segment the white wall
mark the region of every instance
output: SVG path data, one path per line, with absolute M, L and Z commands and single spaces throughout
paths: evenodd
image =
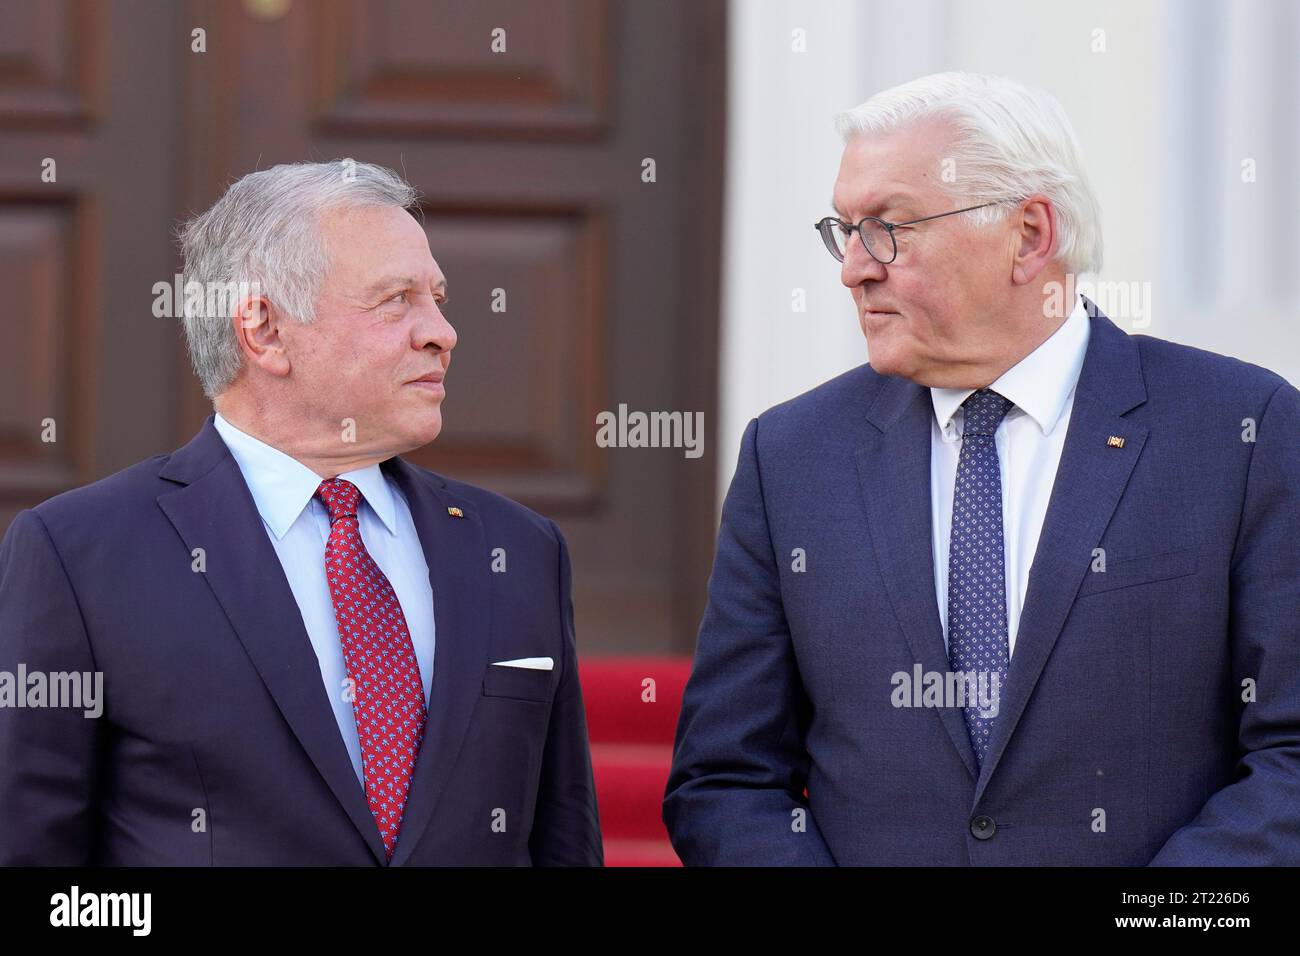
M 839 283 L 839 267 L 811 225 L 831 212 L 830 201 L 842 145 L 832 126 L 834 114 L 867 98 L 872 91 L 941 68 L 943 34 L 940 0 L 892 4 L 889 18 L 875 17 L 880 4 L 833 0 L 804 3 L 783 0 L 733 0 L 730 12 L 728 129 L 722 298 L 720 419 L 717 435 L 719 495 L 730 481 L 744 427 L 760 411 L 866 361 L 867 353 L 848 290 Z M 797 288 L 806 292 L 806 312 L 794 313 L 791 300 Z M 805 30 L 806 52 L 793 51 L 794 30 Z

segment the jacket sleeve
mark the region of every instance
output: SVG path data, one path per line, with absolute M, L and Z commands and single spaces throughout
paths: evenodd
M 1258 422 L 1249 467 L 1242 515 L 1230 570 L 1230 634 L 1234 700 L 1239 714 L 1237 778 L 1210 798 L 1192 821 L 1174 832 L 1152 861 L 1152 865 L 1300 865 L 1300 390 L 1283 383 L 1273 393 Z M 1246 679 L 1254 683 L 1255 701 L 1243 700 Z
M 565 539 L 552 521 L 551 528 L 557 540 L 559 561 L 558 589 L 563 651 L 560 682 L 553 699 L 533 826 L 529 846 L 534 866 L 603 866 L 603 852 L 585 712 L 579 679 L 571 588 L 571 569 Z
M 0 865 L 85 865 L 92 862 L 95 817 L 95 771 L 102 738 L 103 716 L 87 716 L 87 707 L 17 707 L 11 697 L 0 706 Z M 25 693 L 18 681 L 20 666 L 25 673 L 95 672 L 95 665 L 79 606 L 61 560 L 41 518 L 30 509 L 17 515 L 0 545 L 0 669 L 15 695 Z
M 676 851 L 686 865 L 835 865 L 803 795 L 809 766 L 802 730 L 808 704 L 799 676 L 782 602 L 777 566 L 766 515 L 757 449 L 759 421 L 752 419 L 743 436 L 738 464 L 725 502 L 704 617 L 699 632 L 693 670 L 686 687 L 677 728 L 673 762 L 663 804 L 663 818 Z

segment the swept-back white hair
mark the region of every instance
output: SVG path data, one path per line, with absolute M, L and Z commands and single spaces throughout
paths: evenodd
M 836 128 L 847 143 L 854 135 L 885 133 L 932 116 L 948 120 L 955 137 L 945 158 L 954 160 L 955 180 L 944 186 L 958 207 L 1040 193 L 1049 197 L 1056 215 L 1059 238 L 1054 256 L 1070 274 L 1095 273 L 1101 268 L 1102 248 L 1099 208 L 1086 173 L 1081 147 L 1062 105 L 1050 94 L 1003 77 L 960 72 L 947 72 L 928 75 L 878 93 L 860 105 L 836 116 Z M 975 224 L 985 224 L 1002 218 L 1011 207 L 1001 204 L 962 214 Z
M 192 281 L 207 289 L 253 287 L 289 317 L 303 324 L 313 321 L 317 294 L 329 266 L 329 251 L 319 228 L 320 215 L 327 210 L 374 205 L 417 209 L 418 191 L 389 168 L 347 159 L 328 162 L 283 164 L 245 175 L 233 183 L 209 209 L 181 226 L 180 233 L 185 289 L 184 325 L 190 358 L 205 393 L 211 399 L 235 381 L 243 363 L 230 311 L 215 307 L 213 296 L 189 296 Z

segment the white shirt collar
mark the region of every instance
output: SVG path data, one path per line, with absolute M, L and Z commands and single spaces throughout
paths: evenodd
M 304 464 L 276 448 L 238 429 L 218 412 L 214 418 L 214 425 L 238 464 L 260 514 L 277 538 L 281 539 L 310 502 L 323 479 Z M 377 463 L 336 476 L 357 485 L 364 500 L 380 519 L 390 534 L 396 534 L 396 516 L 392 490 Z
M 1090 323 L 1081 298 L 1077 298 L 1074 308 L 1066 320 L 1049 338 L 988 386 L 1002 395 L 1035 421 L 1045 436 L 1054 430 L 1077 383 L 1085 357 L 1090 333 Z M 932 404 L 941 431 L 946 431 L 955 413 L 975 390 L 931 387 Z

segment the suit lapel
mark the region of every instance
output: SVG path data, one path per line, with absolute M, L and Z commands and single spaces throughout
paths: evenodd
M 1136 343 L 1085 298 L 1090 324 L 1090 339 L 1076 392 L 1068 431 L 1031 570 L 1015 648 L 987 756 L 978 773 L 975 803 L 979 800 L 1004 751 L 1056 641 L 1097 546 L 1117 506 L 1146 439 L 1148 429 L 1121 417 L 1146 399 Z M 856 457 L 874 552 L 891 602 L 913 654 L 926 672 L 945 672 L 950 668 L 936 602 L 930 494 L 930 453 L 932 408 L 927 387 L 886 375 L 868 414 L 870 427 Z M 975 780 L 977 770 L 961 710 L 947 707 L 936 710 L 961 760 Z M 1122 449 L 1107 445 L 1111 435 L 1125 438 Z
M 1089 302 L 1090 338 L 1075 396 L 1070 421 L 1049 504 L 1032 565 L 1009 672 L 974 797 L 977 804 L 1001 758 L 1055 644 L 1101 538 L 1119 502 L 1145 442 L 1149 430 L 1121 416 L 1146 400 L 1137 344 Z M 1122 448 L 1108 446 L 1111 435 L 1125 438 Z
M 209 416 L 198 436 L 166 462 L 159 476 L 182 486 L 157 500 L 190 552 L 203 547 L 206 561 L 205 578 L 287 723 L 381 865 L 387 861 L 383 845 L 322 686 L 319 665 L 292 592 L 243 477 Z M 434 671 L 425 730 L 392 865 L 406 862 L 431 818 L 464 739 L 470 716 L 482 689 L 482 676 L 486 666 L 490 605 L 487 583 L 488 555 L 481 519 L 466 502 L 452 499 L 441 480 L 394 457 L 381 466 L 405 495 L 427 563 L 434 600 L 436 635 Z M 458 507 L 463 517 L 452 517 L 447 508 Z
M 936 601 L 930 493 L 930 453 L 932 409 L 928 389 L 904 379 L 885 376 L 867 417 L 871 425 L 857 454 L 858 471 L 875 555 L 892 605 L 912 651 L 914 661 L 921 663 L 925 672 L 944 673 L 949 667 Z M 976 765 L 961 711 L 948 707 L 935 709 L 972 780 L 976 777 Z
M 488 635 L 490 627 L 489 558 L 484 530 L 480 517 L 466 501 L 452 496 L 441 480 L 395 457 L 382 465 L 386 473 L 397 483 L 407 500 L 428 566 L 434 602 L 436 637 L 434 671 L 425 730 L 392 863 L 400 866 L 409 860 L 446 787 L 464 739 L 472 712 L 482 692 L 483 676 L 488 663 Z M 459 508 L 460 518 L 449 513 L 448 508 Z
M 168 459 L 159 476 L 182 486 L 156 499 L 191 554 L 198 548 L 204 549 L 206 569 L 203 575 L 284 718 L 380 864 L 386 860 L 383 845 L 324 690 L 318 662 L 280 562 L 237 465 L 209 416 L 198 436 Z

